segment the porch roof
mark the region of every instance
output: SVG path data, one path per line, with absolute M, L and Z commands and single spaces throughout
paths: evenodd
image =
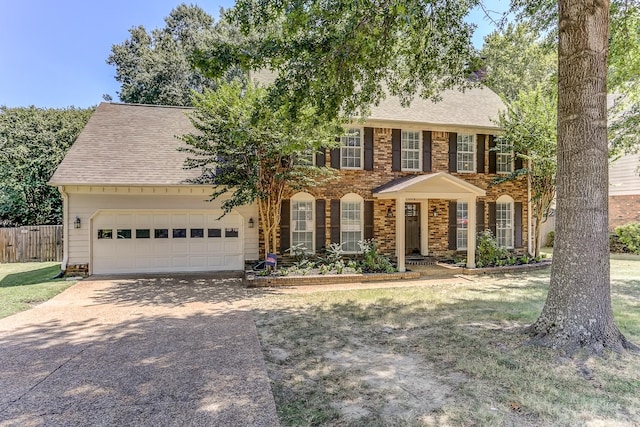
M 382 199 L 393 199 L 400 197 L 423 199 L 427 198 L 450 199 L 456 199 L 474 196 L 482 197 L 486 195 L 486 191 L 464 180 L 444 172 L 438 172 L 427 174 L 401 177 L 376 188 L 373 191 L 373 196 Z

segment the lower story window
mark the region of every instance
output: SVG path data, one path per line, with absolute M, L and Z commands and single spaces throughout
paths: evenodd
M 313 230 L 314 226 L 313 217 L 313 201 L 292 201 L 292 222 L 291 226 L 292 232 L 291 240 L 292 246 L 300 245 L 301 244 L 307 251 L 312 252 L 314 247 L 313 242 Z
M 341 239 L 342 247 L 345 252 L 359 252 L 360 248 L 358 242 L 362 240 L 362 201 L 341 201 Z
M 514 234 L 513 217 L 513 203 L 496 203 L 496 240 L 499 245 L 506 248 L 513 248 L 514 246 L 513 238 Z
M 457 237 L 456 236 L 457 244 L 457 249 L 462 250 L 467 249 L 468 235 L 468 203 L 464 202 L 458 202 L 456 212 L 457 225 L 456 229 Z

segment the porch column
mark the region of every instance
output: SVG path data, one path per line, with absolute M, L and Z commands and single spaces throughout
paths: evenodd
M 468 223 L 467 234 L 468 232 L 467 241 L 467 268 L 475 268 L 476 237 L 476 197 L 471 197 L 466 200 L 468 207 Z
M 428 228 L 428 223 L 431 212 L 429 209 L 429 200 L 421 201 L 420 212 L 420 222 L 421 244 L 421 255 L 426 256 L 430 255 L 429 254 L 428 239 L 429 235 Z
M 396 246 L 397 266 L 399 272 L 406 272 L 405 261 L 405 197 L 398 197 L 396 200 L 396 230 L 395 234 L 396 242 Z

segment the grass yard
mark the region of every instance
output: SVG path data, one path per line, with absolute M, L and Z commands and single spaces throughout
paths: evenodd
M 286 426 L 320 425 L 387 426 L 437 425 L 470 426 L 640 426 L 640 356 L 609 354 L 606 359 L 560 357 L 548 350 L 526 346 L 522 327 L 534 321 L 540 312 L 547 292 L 549 271 L 461 279 L 458 283 L 404 288 L 305 293 L 289 293 L 273 290 L 257 300 L 255 307 L 256 319 L 281 423 Z M 612 262 L 612 290 L 616 319 L 623 332 L 636 343 L 640 343 L 640 257 L 613 257 Z
M 35 305 L 44 302 L 71 286 L 74 282 L 61 279 L 52 279 L 60 272 L 60 263 L 51 262 L 43 263 L 22 263 L 0 264 L 0 319 L 30 308 Z

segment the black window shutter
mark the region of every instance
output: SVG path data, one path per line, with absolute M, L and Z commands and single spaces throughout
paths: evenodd
M 290 199 L 285 199 L 287 200 L 282 200 L 281 207 L 280 230 L 280 254 L 285 256 L 286 252 L 285 251 L 291 246 L 290 242 Z M 269 238 L 267 235 L 265 238 Z
M 457 133 L 453 132 L 449 132 L 449 172 L 457 172 Z
M 496 234 L 496 202 L 492 202 L 487 204 L 488 206 L 489 225 L 489 229 L 492 233 L 495 238 Z
M 516 157 L 514 162 L 515 170 L 518 170 L 523 169 L 523 159 L 520 157 Z
M 478 201 L 476 204 L 476 221 L 477 229 L 476 227 L 477 232 L 481 232 L 484 231 L 485 227 L 485 203 L 482 201 Z
M 317 167 L 324 167 L 326 163 L 326 149 L 323 147 L 317 150 L 315 154 L 315 163 Z
M 364 239 L 372 239 L 374 236 L 374 201 L 364 201 Z
M 401 171 L 401 129 L 392 129 L 392 171 Z
M 325 247 L 326 241 L 326 226 L 325 228 L 326 213 L 325 206 L 326 208 L 326 203 L 324 199 L 318 199 L 315 201 L 316 207 L 316 217 L 315 219 L 316 223 L 315 248 L 316 252 L 321 251 Z
M 432 172 L 432 135 L 431 131 L 423 131 L 423 172 Z
M 495 139 L 493 135 L 489 135 L 489 169 L 488 173 L 493 174 L 497 173 L 497 154 L 495 150 L 493 149 L 497 146 L 496 145 Z
M 330 163 L 331 167 L 335 169 L 340 169 L 340 150 L 341 138 L 335 138 L 338 143 L 338 147 L 330 150 L 330 154 L 331 158 Z
M 448 224 L 448 248 L 451 250 L 457 250 L 457 201 L 449 201 Z
M 340 220 L 341 216 L 340 207 L 340 200 L 332 199 L 330 203 L 331 232 L 330 237 L 332 243 L 340 243 Z
M 477 134 L 477 173 L 485 174 L 485 147 L 486 135 L 482 134 Z
M 522 226 L 523 226 L 522 222 L 523 206 L 521 202 L 515 202 L 514 205 L 514 247 L 519 248 L 523 247 L 523 231 Z
M 373 170 L 374 157 L 373 140 L 373 128 L 369 127 L 365 127 L 364 130 L 364 170 Z

